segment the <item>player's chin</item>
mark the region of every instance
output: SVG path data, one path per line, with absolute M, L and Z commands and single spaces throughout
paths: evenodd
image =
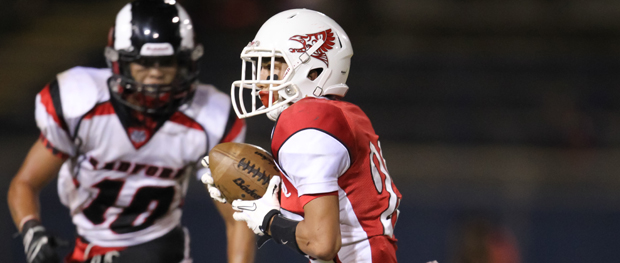
M 265 107 L 269 107 L 269 91 L 267 90 L 261 90 L 259 93 L 259 97 L 261 102 Z M 272 104 L 272 105 L 276 103 L 278 98 L 277 95 L 277 93 L 273 93 Z

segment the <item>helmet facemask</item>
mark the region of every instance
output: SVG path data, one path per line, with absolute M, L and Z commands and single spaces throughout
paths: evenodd
M 130 108 L 139 112 L 150 114 L 161 114 L 176 110 L 181 105 L 189 101 L 193 97 L 194 89 L 194 84 L 197 80 L 198 72 L 196 61 L 192 59 L 189 51 L 183 51 L 178 54 L 171 56 L 144 56 L 120 53 L 118 57 L 118 73 L 115 73 L 108 81 L 111 93 L 117 100 Z M 131 69 L 131 63 L 136 63 L 148 70 L 153 67 L 176 67 L 176 73 L 172 80 L 168 83 L 156 84 L 147 84 L 137 81 L 132 74 Z
M 298 87 L 291 81 L 293 75 L 292 68 L 289 66 L 283 70 L 279 70 L 275 68 L 276 62 L 281 62 L 287 65 L 291 65 L 290 61 L 285 57 L 281 51 L 273 49 L 269 50 L 256 48 L 252 46 L 248 46 L 243 51 L 241 56 L 242 62 L 242 74 L 241 79 L 232 83 L 231 88 L 231 96 L 233 103 L 233 108 L 239 117 L 244 118 L 266 113 L 270 119 L 275 120 L 283 110 L 287 108 L 290 104 L 302 98 L 302 94 Z M 249 96 L 248 100 L 250 105 L 246 105 L 246 96 L 249 92 Z

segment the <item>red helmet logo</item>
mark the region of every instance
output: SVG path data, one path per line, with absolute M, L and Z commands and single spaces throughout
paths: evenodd
M 331 29 L 329 29 L 324 31 L 316 33 L 304 35 L 296 35 L 292 36 L 289 40 L 297 41 L 303 45 L 300 49 L 290 48 L 289 51 L 293 53 L 302 53 L 306 52 L 320 39 L 324 40 L 324 42 L 311 56 L 324 62 L 328 67 L 329 65 L 328 58 L 326 52 L 332 49 L 335 43 L 335 38 L 334 34 Z

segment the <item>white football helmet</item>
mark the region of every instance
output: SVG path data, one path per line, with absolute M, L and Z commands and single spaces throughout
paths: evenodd
M 253 40 L 243 50 L 241 54 L 242 64 L 242 72 L 241 79 L 232 83 L 231 88 L 231 98 L 234 109 L 239 119 L 266 113 L 270 119 L 275 120 L 283 110 L 293 103 L 307 96 L 318 97 L 328 95 L 345 96 L 348 89 L 346 81 L 349 74 L 350 62 L 353 52 L 349 38 L 345 32 L 334 20 L 319 12 L 306 9 L 292 9 L 276 14 L 264 23 Z M 285 61 L 289 66 L 280 77 L 274 73 L 274 66 L 276 59 Z M 258 86 L 269 87 L 268 91 L 268 105 L 261 106 L 257 100 L 261 88 Z M 260 74 L 263 69 L 262 64 L 270 61 L 269 75 L 266 80 L 260 80 Z M 246 89 L 250 90 L 251 98 L 251 105 L 246 105 L 244 101 L 244 93 Z M 319 72 L 318 76 L 313 81 L 307 77 L 312 70 Z M 278 97 L 273 95 L 277 92 Z M 274 97 L 279 98 L 274 101 Z

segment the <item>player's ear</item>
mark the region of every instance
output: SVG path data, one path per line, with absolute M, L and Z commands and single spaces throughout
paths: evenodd
M 318 68 L 310 70 L 307 76 L 307 78 L 313 81 L 322 73 L 323 69 L 321 68 Z

